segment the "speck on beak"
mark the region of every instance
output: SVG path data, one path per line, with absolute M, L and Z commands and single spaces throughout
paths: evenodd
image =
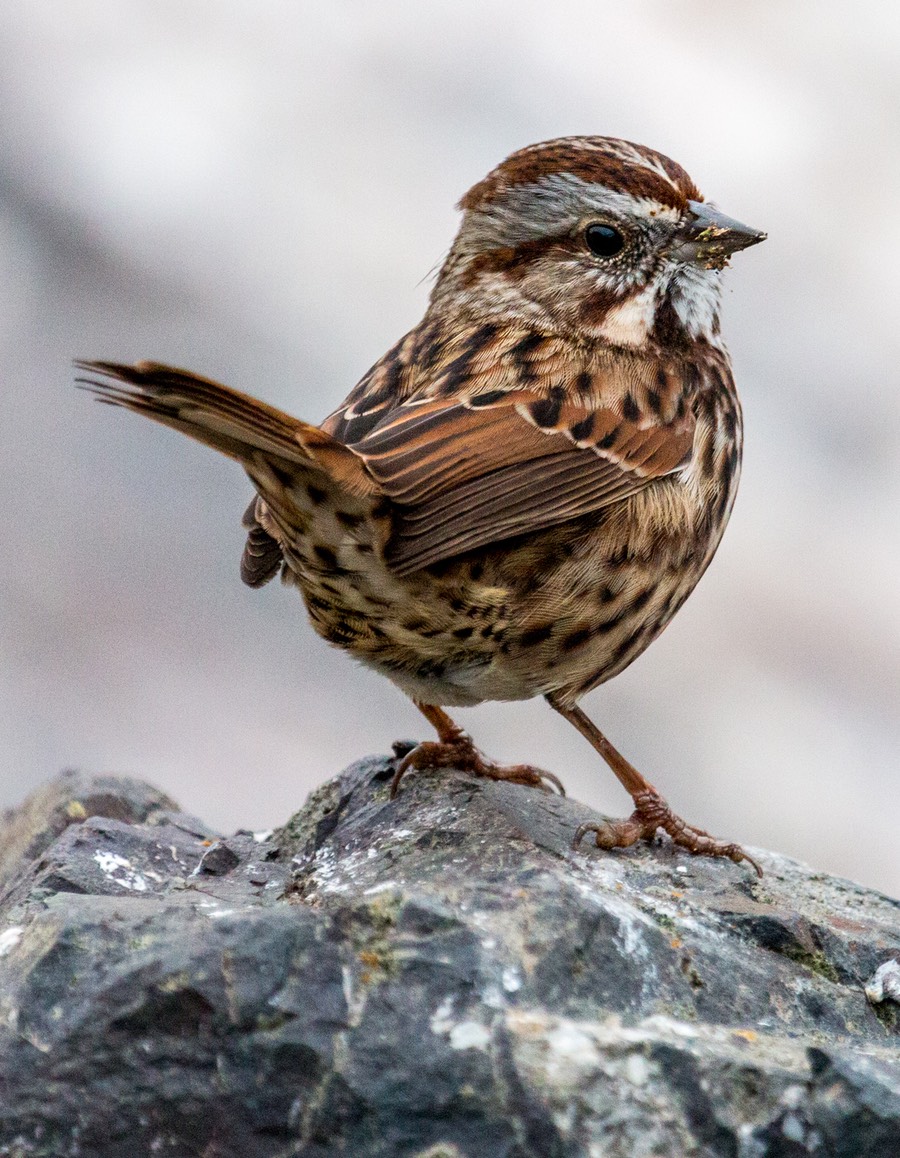
M 766 240 L 767 234 L 729 217 L 709 203 L 688 201 L 692 217 L 683 229 L 674 251 L 675 256 L 682 260 L 691 260 L 710 268 L 723 268 L 731 254 Z

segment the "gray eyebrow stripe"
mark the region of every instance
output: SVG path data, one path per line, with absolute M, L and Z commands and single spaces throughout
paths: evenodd
M 483 208 L 469 211 L 465 227 L 466 235 L 477 249 L 519 245 L 554 233 L 558 234 L 572 228 L 593 214 L 625 218 L 653 215 L 661 219 L 676 222 L 679 217 L 678 210 L 650 198 L 638 197 L 565 173 L 547 175 L 538 182 L 514 186 L 499 194 Z

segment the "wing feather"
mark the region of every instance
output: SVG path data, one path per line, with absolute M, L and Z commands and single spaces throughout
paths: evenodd
M 684 465 L 692 452 L 694 415 L 680 400 L 687 383 L 652 359 L 604 348 L 587 348 L 556 336 L 486 324 L 455 335 L 440 357 L 428 357 L 406 340 L 402 345 L 403 377 L 397 375 L 398 349 L 386 356 L 384 373 L 377 366 L 366 379 L 368 387 L 392 376 L 403 385 L 392 399 L 383 389 L 374 408 L 360 389 L 324 425 L 329 432 L 360 430 L 350 449 L 361 459 L 370 478 L 394 504 L 394 530 L 386 549 L 387 562 L 397 574 L 407 573 L 467 551 L 570 520 L 622 500 Z M 365 428 L 356 424 L 367 413 Z

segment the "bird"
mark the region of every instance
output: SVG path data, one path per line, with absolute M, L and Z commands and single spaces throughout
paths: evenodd
M 581 697 L 626 669 L 665 628 L 705 572 L 718 546 L 735 500 L 742 454 L 741 409 L 719 319 L 722 272 L 734 253 L 763 241 L 766 234 L 729 217 L 704 197 L 682 166 L 654 149 L 614 137 L 570 135 L 514 151 L 462 197 L 460 228 L 434 281 L 424 318 L 376 363 L 321 425 L 312 425 L 218 382 L 156 362 L 79 361 L 80 384 L 105 402 L 155 419 L 238 461 L 256 490 L 243 519 L 247 536 L 239 571 L 245 584 L 259 588 L 278 575 L 301 593 L 314 631 L 406 692 L 438 734 L 398 756 L 391 795 L 411 769 L 455 768 L 488 778 L 564 793 L 558 776 L 527 764 L 504 765 L 483 754 L 446 708 L 542 697 L 592 744 L 634 800 L 630 817 L 582 825 L 573 836 L 576 848 L 589 833 L 601 850 L 624 849 L 663 833 L 687 852 L 760 866 L 742 847 L 683 821 L 652 784 L 616 749 L 578 704 Z

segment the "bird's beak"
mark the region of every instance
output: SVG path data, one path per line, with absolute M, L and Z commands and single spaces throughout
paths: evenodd
M 727 216 L 712 205 L 704 202 L 688 201 L 692 217 L 682 229 L 674 250 L 675 255 L 679 260 L 694 261 L 708 268 L 721 268 L 726 265 L 731 254 L 765 240 L 768 235 Z

